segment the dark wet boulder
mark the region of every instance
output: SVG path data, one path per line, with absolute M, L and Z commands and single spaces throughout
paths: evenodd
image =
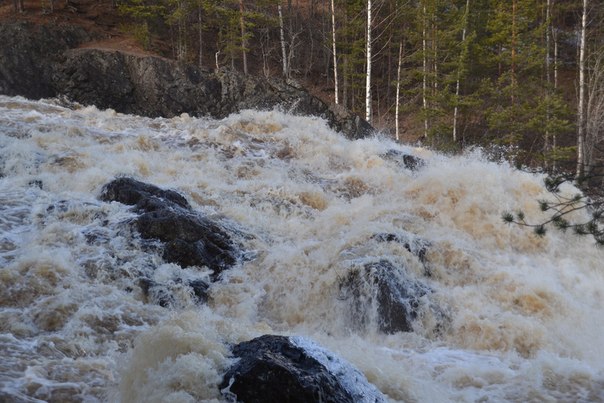
M 218 224 L 190 208 L 186 199 L 176 191 L 162 189 L 158 187 L 129 178 L 118 178 L 104 186 L 100 198 L 105 201 L 116 201 L 133 206 L 140 215 L 132 221 L 133 228 L 140 234 L 143 239 L 161 241 L 163 248 L 163 257 L 165 261 L 178 264 L 182 267 L 199 266 L 205 266 L 213 271 L 212 280 L 216 279 L 222 271 L 234 265 L 237 260 L 237 249 L 228 232 Z
M 235 264 L 236 260 L 236 254 L 234 245 L 229 235 L 220 227 L 208 219 L 192 212 L 173 209 L 169 207 L 141 214 L 135 221 L 134 226 L 144 239 L 158 239 L 164 243 L 164 250 L 163 257 L 167 262 L 176 263 L 183 267 L 196 266 L 206 266 L 212 270 L 214 279 L 224 270 Z
M 392 149 L 381 155 L 382 158 L 388 160 L 392 161 L 401 167 L 406 169 L 413 170 L 417 170 L 421 168 L 425 165 L 425 161 L 419 157 L 398 150 Z
M 101 193 L 100 199 L 104 201 L 115 201 L 129 205 L 133 205 L 142 204 L 137 208 L 147 211 L 151 209 L 147 204 L 151 204 L 152 196 L 175 204 L 186 209 L 190 208 L 189 204 L 183 196 L 172 190 L 165 190 L 153 185 L 138 181 L 132 178 L 122 177 L 114 180 L 104 186 Z M 156 204 L 156 208 L 160 208 L 160 204 Z
M 367 381 L 363 374 L 343 360 L 309 340 L 301 337 L 289 337 L 274 335 L 265 335 L 237 345 L 233 348 L 233 356 L 239 359 L 224 376 L 220 388 L 223 395 L 230 400 L 248 403 L 281 402 L 304 403 L 312 402 L 351 403 L 374 403 L 387 401 L 383 395 Z
M 412 278 L 403 270 L 387 260 L 380 261 L 366 264 L 361 267 L 353 267 L 340 285 L 342 298 L 350 301 L 350 316 L 354 327 L 362 329 L 373 324 L 381 331 L 389 334 L 397 332 L 413 332 L 413 323 L 418 317 L 421 310 L 428 308 L 423 297 L 433 292 L 428 286 L 417 280 Z

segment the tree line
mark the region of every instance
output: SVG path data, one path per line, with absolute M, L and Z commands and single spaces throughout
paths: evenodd
M 322 97 L 348 108 L 397 138 L 418 138 L 425 144 L 453 152 L 475 145 L 492 148 L 521 165 L 542 167 L 550 171 L 572 170 L 579 176 L 593 173 L 602 158 L 604 131 L 604 55 L 601 0 L 169 0 L 112 0 L 117 10 L 129 19 L 128 29 L 145 47 L 162 49 L 162 44 L 169 44 L 163 52 L 176 59 L 210 69 L 228 67 L 249 73 L 298 79 L 319 89 Z M 22 10 L 22 0 L 14 0 L 16 9 Z

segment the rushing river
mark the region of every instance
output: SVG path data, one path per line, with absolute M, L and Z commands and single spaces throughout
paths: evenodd
M 531 221 L 544 219 L 536 200 L 548 197 L 540 176 L 517 171 L 505 163 L 488 162 L 479 152 L 450 158 L 378 138 L 350 141 L 329 129 L 323 120 L 277 112 L 245 111 L 222 120 L 197 119 L 185 115 L 171 119 L 152 119 L 83 107 L 65 107 L 56 102 L 0 97 L 0 402 L 167 402 L 222 401 L 217 385 L 232 362 L 228 346 L 264 334 L 296 335 L 310 339 L 353 364 L 391 401 L 419 402 L 482 401 L 587 402 L 604 401 L 604 255 L 589 239 L 554 231 L 539 239 L 528 229 L 502 223 L 501 212 L 523 210 Z M 203 268 L 186 268 L 165 262 L 123 224 L 134 216 L 129 205 L 99 201 L 102 186 L 118 176 L 127 176 L 181 193 L 193 207 L 236 233 L 244 258 L 212 286 L 208 304 L 198 304 L 181 280 L 206 274 Z M 339 285 L 351 265 L 384 260 L 394 262 L 430 288 L 429 301 L 440 313 L 428 309 L 413 323 L 414 331 L 383 334 L 367 312 L 368 325 L 357 324 Z M 168 285 L 175 301 L 166 308 L 152 302 L 140 287 L 139 273 L 147 268 L 156 282 Z M 423 158 L 425 165 L 413 171 L 385 155 L 393 150 Z M 408 243 L 375 241 L 375 234 L 400 234 Z M 425 248 L 421 260 L 414 250 Z

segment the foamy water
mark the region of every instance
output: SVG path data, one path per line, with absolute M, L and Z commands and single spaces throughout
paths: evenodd
M 539 239 L 528 229 L 502 224 L 501 212 L 523 209 L 532 222 L 543 218 L 535 200 L 548 197 L 540 177 L 487 161 L 479 152 L 459 157 L 447 157 L 376 138 L 350 141 L 331 131 L 323 120 L 274 112 L 245 111 L 220 121 L 181 116 L 173 119 L 149 119 L 90 108 L 65 108 L 52 101 L 36 102 L 0 96 L 0 401 L 171 402 L 222 401 L 218 385 L 231 363 L 229 345 L 269 333 L 300 336 L 298 343 L 316 346 L 319 356 L 327 349 L 354 366 L 391 401 L 443 402 L 504 401 L 604 401 L 604 253 L 588 239 L 553 231 Z M 144 246 L 124 223 L 134 216 L 127 205 L 99 202 L 100 187 L 117 176 L 128 176 L 182 193 L 196 209 L 224 225 L 242 246 L 247 256 L 212 287 L 208 304 L 198 305 L 182 281 L 208 275 L 203 269 L 180 269 Z M 372 312 L 367 312 L 368 326 L 358 327 L 339 285 L 349 269 L 384 259 L 405 268 L 408 277 L 419 279 L 431 289 L 423 309 L 412 333 L 381 334 Z M 141 274 L 169 287 L 176 300 L 166 309 L 150 302 L 138 283 Z M 422 157 L 427 165 L 413 172 L 382 156 L 392 149 Z M 409 244 L 376 241 L 374 234 L 396 234 Z M 423 263 L 415 252 L 427 246 Z

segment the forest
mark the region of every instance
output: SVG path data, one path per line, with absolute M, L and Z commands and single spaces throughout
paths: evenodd
M 601 3 L 593 0 L 290 0 L 286 1 L 266 0 L 112 0 L 111 7 L 121 18 L 120 30 L 133 36 L 146 49 L 185 63 L 194 63 L 205 69 L 228 68 L 268 77 L 281 76 L 300 83 L 325 101 L 341 105 L 363 117 L 381 132 L 398 140 L 432 147 L 445 152 L 457 152 L 476 146 L 485 147 L 495 158 L 504 158 L 518 166 L 550 172 L 572 172 L 578 176 L 598 175 L 604 134 L 604 54 Z M 23 7 L 22 0 L 13 0 L 16 11 Z M 55 0 L 50 0 L 49 9 L 53 11 Z

